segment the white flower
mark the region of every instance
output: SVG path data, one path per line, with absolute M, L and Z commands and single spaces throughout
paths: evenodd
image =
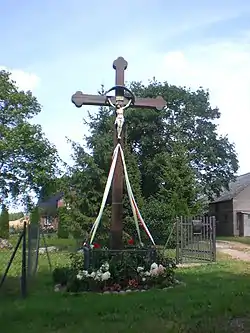
M 154 262 L 151 266 L 150 270 L 158 269 L 158 265 L 155 263 Z
M 138 274 L 139 273 L 143 271 L 144 269 L 144 267 L 140 267 L 140 265 L 137 269 Z
M 150 272 L 150 275 L 153 276 L 157 276 L 158 274 L 158 268 L 154 269 L 153 268 Z
M 165 267 L 164 266 L 160 264 L 158 267 L 158 274 L 160 274 L 164 273 L 165 269 Z
M 78 280 L 82 280 L 83 279 L 83 275 L 79 273 L 78 273 L 76 277 Z
M 92 272 L 89 276 L 92 278 L 95 278 L 96 274 L 96 272 Z
M 84 270 L 83 271 L 79 271 L 76 277 L 77 277 L 78 280 L 82 280 L 84 277 L 88 276 L 88 271 Z
M 104 272 L 108 271 L 109 269 L 109 263 L 107 262 L 105 262 L 101 267 L 100 269 Z
M 110 272 L 106 271 L 108 272 L 103 273 L 102 276 L 102 281 L 104 281 L 108 280 L 111 276 Z
M 150 276 L 150 272 L 146 271 L 145 273 L 144 271 L 144 276 L 147 276 L 145 277 Z
M 102 275 L 103 275 L 101 271 L 99 269 L 96 273 L 95 277 L 93 278 L 96 280 L 101 281 L 102 279 Z
M 144 278 L 143 276 L 142 281 L 145 282 L 146 280 L 145 276 Z

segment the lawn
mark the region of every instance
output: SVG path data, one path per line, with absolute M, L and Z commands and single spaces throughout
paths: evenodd
M 250 245 L 250 237 L 240 237 L 234 236 L 236 237 L 217 237 L 217 240 L 221 240 L 226 241 L 236 242 L 248 245 Z
M 220 332 L 250 332 L 250 317 L 248 309 L 250 301 L 250 264 L 232 260 L 219 256 L 219 263 L 198 267 L 177 269 L 177 277 L 186 284 L 164 291 L 153 291 L 142 293 L 134 293 L 126 295 L 108 295 L 86 294 L 76 296 L 54 293 L 46 257 L 41 255 L 37 280 L 32 284 L 28 298 L 24 301 L 14 295 L 15 283 L 14 278 L 18 273 L 20 266 L 20 252 L 15 264 L 12 268 L 8 282 L 0 295 L 0 322 L 1 332 L 8 332 L 29 333 L 33 332 L 40 333 L 80 333 L 84 332 L 91 333 L 101 332 L 106 333 L 117 333 L 128 332 L 132 333 L 171 332 L 199 333 Z M 69 259 L 66 251 L 51 255 L 53 267 L 66 264 Z M 0 264 L 8 257 L 6 252 L 1 252 Z

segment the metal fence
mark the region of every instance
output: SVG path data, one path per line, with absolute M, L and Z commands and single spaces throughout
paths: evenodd
M 89 248 L 85 247 L 83 248 L 84 258 L 84 269 L 89 269 L 90 267 L 96 269 L 100 267 L 105 261 L 109 262 L 114 261 L 118 263 L 123 266 L 125 266 L 129 264 L 127 259 L 129 258 L 129 262 L 133 262 L 136 266 L 140 266 L 143 257 L 144 262 L 150 264 L 156 260 L 157 253 L 155 248 L 147 248 L 141 249 L 135 248 L 119 250 L 101 249 L 94 249 L 90 250 Z
M 28 271 L 28 276 L 33 276 L 36 274 L 38 263 L 39 244 L 40 242 L 40 229 L 38 224 L 31 224 L 29 225 L 28 226 L 28 261 L 27 265 Z
M 176 228 L 177 245 L 176 250 L 176 259 L 177 263 L 194 262 L 204 261 L 209 262 L 216 261 L 216 240 L 215 217 L 213 216 L 201 216 L 193 218 L 186 218 L 182 217 L 177 219 Z

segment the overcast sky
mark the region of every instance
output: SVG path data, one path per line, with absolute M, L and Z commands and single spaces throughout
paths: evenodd
M 102 83 L 108 88 L 114 84 L 114 73 L 111 63 L 120 55 L 125 57 L 129 64 L 126 73 L 126 81 L 141 80 L 146 82 L 154 76 L 160 81 L 167 81 L 171 84 L 184 85 L 195 89 L 201 86 L 210 90 L 212 106 L 218 106 L 222 114 L 218 132 L 229 135 L 230 141 L 235 142 L 240 162 L 240 173 L 250 172 L 248 152 L 250 109 L 250 3 L 245 0 L 216 0 L 190 1 L 178 0 L 174 1 L 160 0 L 150 1 L 126 0 L 119 9 L 119 1 L 111 0 L 104 1 L 96 0 L 88 1 L 76 0 L 10 1 L 2 0 L 1 5 L 0 36 L 1 42 L 0 67 L 10 70 L 19 86 L 24 89 L 31 89 L 43 106 L 43 112 L 34 120 L 41 124 L 46 135 L 57 147 L 61 157 L 70 163 L 70 146 L 66 142 L 65 136 L 80 142 L 87 130 L 81 122 L 88 109 L 94 112 L 95 108 L 84 107 L 80 109 L 75 108 L 71 102 L 71 96 L 77 89 L 89 93 L 96 93 Z

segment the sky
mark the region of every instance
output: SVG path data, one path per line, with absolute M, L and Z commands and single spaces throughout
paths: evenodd
M 76 108 L 71 102 L 71 96 L 77 90 L 95 94 L 103 83 L 107 89 L 114 85 L 115 74 L 112 66 L 113 60 L 122 55 L 128 62 L 125 80 L 146 82 L 154 76 L 158 80 L 196 89 L 201 86 L 209 89 L 212 107 L 218 106 L 222 114 L 217 131 L 221 134 L 228 134 L 230 141 L 235 143 L 240 165 L 239 174 L 250 172 L 247 143 L 248 139 L 250 115 L 250 3 L 245 0 L 194 0 L 156 1 L 128 0 L 122 2 L 111 0 L 104 1 L 96 0 L 89 1 L 77 0 L 50 0 L 36 1 L 0 0 L 1 9 L 0 32 L 1 47 L 0 58 L 0 68 L 10 70 L 20 89 L 32 91 L 43 107 L 42 111 L 33 121 L 41 124 L 44 132 L 51 142 L 55 144 L 62 159 L 71 164 L 71 147 L 66 141 L 66 137 L 78 142 L 82 142 L 82 138 L 88 132 L 81 119 L 87 116 L 87 111 L 96 112 L 96 107 Z

